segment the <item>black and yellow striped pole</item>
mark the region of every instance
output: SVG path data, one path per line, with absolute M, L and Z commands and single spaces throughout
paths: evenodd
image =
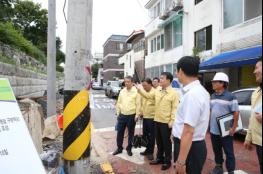
M 63 143 L 64 159 L 70 161 L 76 161 L 82 159 L 80 158 L 85 158 L 90 157 L 91 133 L 90 111 L 89 102 L 89 93 L 86 89 L 81 91 L 65 91 L 65 96 L 64 103 L 65 107 L 64 112 L 64 139 Z
M 68 0 L 67 31 L 67 35 L 66 58 L 64 74 L 65 74 L 64 101 L 64 119 L 63 150 L 64 164 L 67 174 L 90 174 L 91 148 L 91 123 L 90 100 L 90 90 L 91 74 L 90 61 L 92 57 L 91 53 L 92 31 L 92 18 L 93 0 Z

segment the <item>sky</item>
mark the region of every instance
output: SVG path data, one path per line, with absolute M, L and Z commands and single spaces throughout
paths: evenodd
M 106 41 L 112 34 L 129 35 L 135 30 L 144 29 L 147 23 L 149 22 L 148 13 L 144 6 L 149 0 L 93 0 L 93 34 L 92 51 L 93 53 L 98 52 L 102 53 L 103 49 L 103 45 Z M 62 51 L 66 52 L 65 51 L 66 47 L 66 23 L 64 18 L 63 11 L 64 0 L 57 0 L 57 35 L 61 38 L 63 42 L 63 46 Z M 33 0 L 33 1 L 41 4 L 43 8 L 48 8 L 48 0 Z

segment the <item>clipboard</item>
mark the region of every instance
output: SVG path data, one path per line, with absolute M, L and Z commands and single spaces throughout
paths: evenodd
M 233 113 L 229 113 L 231 114 L 228 114 L 221 116 L 217 118 L 217 121 L 220 131 L 222 137 L 226 137 L 230 135 L 230 129 L 233 127 L 234 117 Z M 236 132 L 242 131 L 243 129 L 243 125 L 241 116 L 239 116 L 238 126 L 236 130 Z

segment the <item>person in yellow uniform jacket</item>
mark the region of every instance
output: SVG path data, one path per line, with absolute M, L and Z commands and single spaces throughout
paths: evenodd
M 154 159 L 153 157 L 155 145 L 155 125 L 154 121 L 155 113 L 155 99 L 153 98 L 148 98 L 142 97 L 142 103 L 141 112 L 141 116 L 143 116 L 143 135 L 148 141 L 148 143 L 145 151 L 139 154 L 143 155 L 141 156 L 146 156 L 149 160 L 153 160 Z M 155 89 L 154 89 L 152 80 L 150 78 L 146 78 L 142 83 L 144 91 L 149 95 L 152 96 L 156 95 L 155 94 Z M 142 88 L 140 87 L 139 87 L 140 89 Z
M 133 85 L 133 78 L 129 76 L 125 78 L 125 87 L 120 93 L 116 106 L 118 118 L 117 133 L 117 144 L 118 148 L 113 154 L 113 155 L 117 155 L 123 152 L 123 145 L 125 130 L 127 127 L 128 131 L 128 145 L 126 149 L 129 156 L 132 156 L 132 144 L 134 137 L 136 123 L 135 121 L 135 117 L 140 114 L 141 102 L 141 98 L 137 91 L 137 90 Z
M 161 89 L 157 89 L 154 94 L 152 93 L 147 93 L 140 89 L 138 90 L 141 95 L 145 98 L 150 99 L 155 99 L 155 115 L 154 119 L 155 123 L 155 134 L 157 145 L 158 151 L 157 155 L 157 159 L 149 163 L 152 165 L 157 165 L 162 164 L 162 170 L 167 170 L 171 167 L 172 153 L 172 148 L 171 133 L 173 124 L 175 120 L 178 104 L 179 106 L 180 97 L 179 92 L 172 88 L 171 84 L 173 80 L 173 75 L 168 72 L 162 72 L 160 80 Z
M 259 83 L 261 87 L 260 87 L 253 93 L 252 98 L 252 115 L 250 119 L 249 129 L 247 133 L 245 144 L 245 146 L 248 150 L 252 150 L 253 149 L 253 145 L 255 145 L 257 150 L 257 155 L 258 155 L 261 173 L 262 173 L 262 56 L 256 65 L 255 73 L 256 77 L 256 81 Z

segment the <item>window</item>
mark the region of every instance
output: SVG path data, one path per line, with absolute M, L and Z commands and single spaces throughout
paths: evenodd
M 127 44 L 127 48 L 128 50 L 132 49 L 132 44 Z
M 154 48 L 154 52 L 156 52 L 157 48 L 157 38 L 154 38 L 154 46 L 153 44 Z
M 157 50 L 159 51 L 161 48 L 161 36 L 158 36 L 157 39 Z
M 198 4 L 204 0 L 195 0 L 195 4 Z
M 242 23 L 243 19 L 243 0 L 224 0 L 224 28 L 228 28 L 232 26 L 236 25 L 240 23 Z
M 165 28 L 165 50 L 168 50 L 172 49 L 173 45 L 172 44 L 173 39 L 172 38 L 172 29 L 173 31 L 172 23 L 168 24 Z
M 181 16 L 180 18 L 172 22 L 165 27 L 165 50 L 170 50 L 170 49 L 178 47 L 182 45 L 183 43 L 183 27 L 182 25 L 183 19 Z
M 162 49 L 164 49 L 164 35 L 162 34 L 163 35 L 159 35 L 151 40 L 151 53 L 158 51 Z M 142 44 L 144 48 L 144 43 L 142 43 Z
M 161 49 L 164 49 L 164 34 L 162 34 L 161 37 Z
M 117 43 L 116 49 L 119 51 L 123 51 L 124 49 L 124 44 L 122 43 Z
M 160 72 L 163 73 L 164 71 L 164 66 L 160 66 Z
M 253 91 L 242 91 L 244 92 L 239 92 L 234 94 L 236 97 L 238 101 L 239 105 L 251 105 L 251 98 Z
M 154 51 L 154 42 L 155 41 L 151 40 L 151 53 L 155 52 Z
M 173 65 L 171 63 L 170 65 L 166 65 L 166 72 L 171 72 L 169 73 L 174 74 L 173 69 Z
M 244 22 L 245 21 L 255 18 L 262 15 L 262 0 L 225 0 L 223 1 L 224 11 L 224 28 L 228 28 Z
M 245 19 L 246 21 L 257 17 L 262 15 L 262 0 L 245 0 Z
M 160 75 L 160 71 L 159 67 L 155 67 L 154 70 L 154 76 L 152 77 L 159 77 Z
M 196 32 L 195 35 L 195 47 L 198 48 L 199 51 L 212 50 L 212 26 L 208 26 L 210 27 L 207 27 L 201 30 Z
M 173 46 L 174 48 L 182 45 L 183 43 L 182 38 L 183 40 L 182 36 L 183 38 L 183 33 L 182 29 L 183 31 L 182 24 L 182 16 L 181 18 L 173 22 L 173 40 L 174 38 L 173 43 L 174 43 Z

